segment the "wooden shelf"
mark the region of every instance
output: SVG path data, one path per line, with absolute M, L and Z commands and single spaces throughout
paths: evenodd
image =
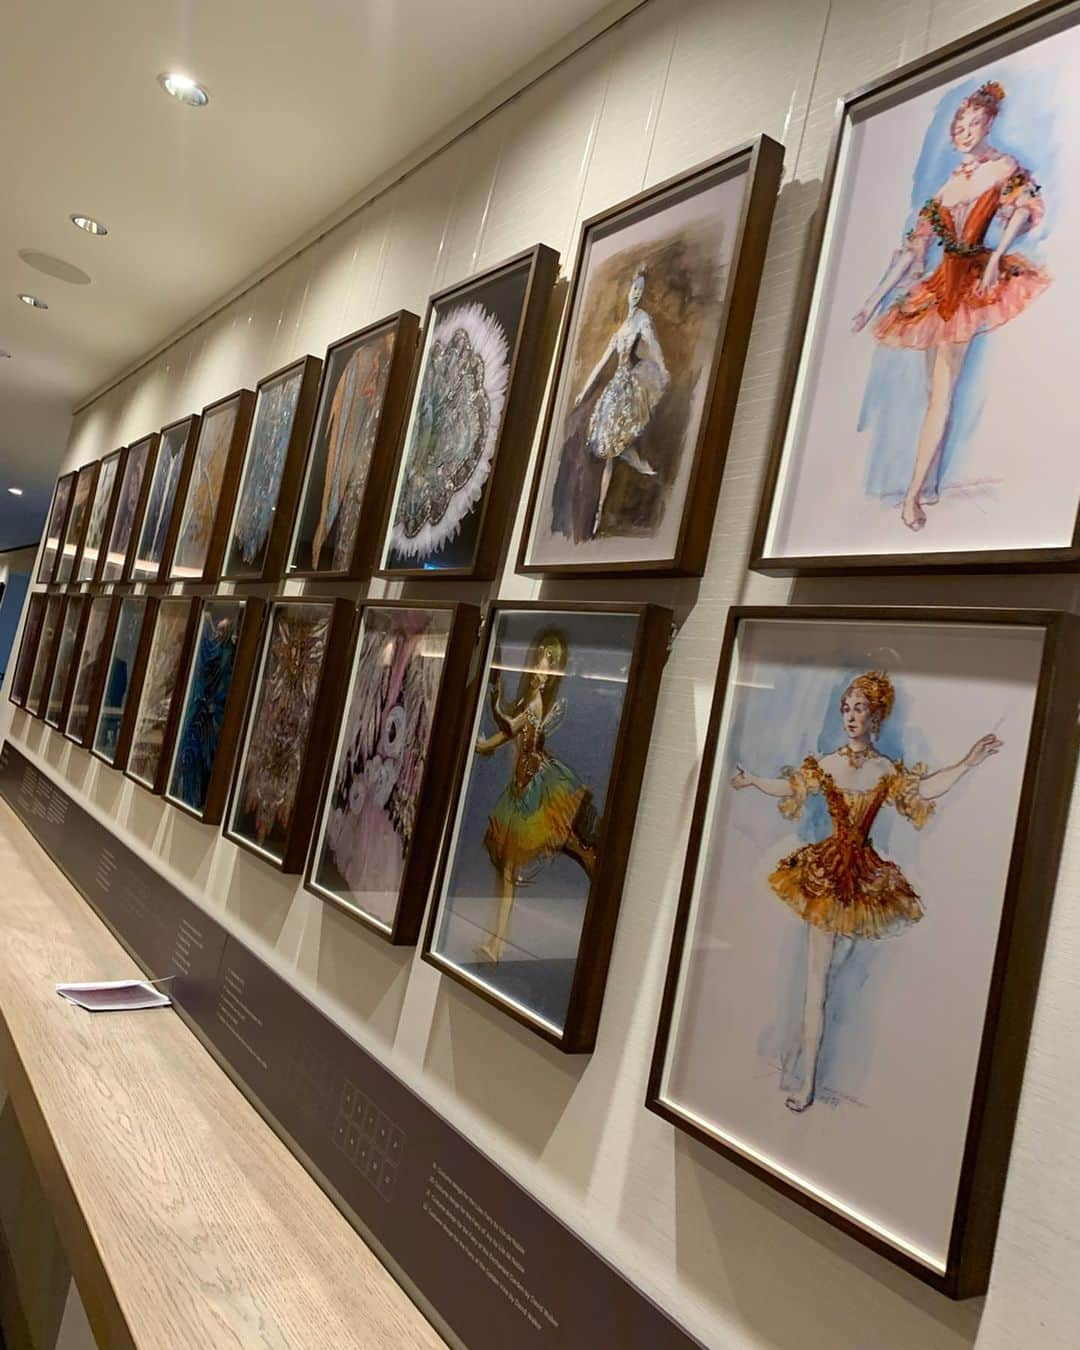
M 136 965 L 7 807 L 0 805 L 0 1071 L 42 1182 L 99 1346 L 186 1350 L 231 1347 L 329 1348 L 434 1347 L 445 1344 L 402 1289 L 172 1010 L 90 1015 L 55 995 L 56 981 L 139 977 Z

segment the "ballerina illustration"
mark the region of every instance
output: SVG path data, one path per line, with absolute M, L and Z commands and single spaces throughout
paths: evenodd
M 1003 744 L 992 732 L 979 738 L 958 762 L 930 773 L 921 762 L 907 766 L 880 753 L 873 743 L 894 704 L 894 688 L 886 673 L 874 671 L 857 676 L 843 693 L 840 706 L 847 742 L 824 756 L 808 756 L 800 768 L 784 768 L 778 778 L 760 778 L 738 763 L 730 785 L 737 790 L 752 787 L 778 800 L 778 810 L 788 821 L 799 818 L 808 794 L 823 794 L 833 828 L 827 839 L 801 847 L 781 861 L 768 880 L 774 893 L 808 925 L 806 984 L 801 1043 L 802 1086 L 786 1098 L 787 1108 L 800 1113 L 813 1103 L 828 999 L 833 981 L 857 942 L 891 936 L 923 918 L 924 911 L 918 894 L 896 864 L 877 855 L 869 834 L 882 807 L 888 803 L 920 830 L 935 811 L 936 802 L 964 776 L 1000 750 Z
M 1020 237 L 1043 220 L 1044 206 L 1039 187 L 1026 167 L 990 144 L 988 137 L 1006 92 L 999 83 L 989 80 L 958 104 L 949 133 L 961 160 L 937 192 L 925 202 L 875 290 L 851 322 L 856 334 L 872 322 L 873 337 L 884 346 L 925 352 L 927 381 L 927 405 L 915 449 L 913 469 L 901 506 L 902 523 L 915 532 L 927 524 L 926 508 L 938 502 L 937 475 L 959 381 L 973 338 L 1015 319 L 1050 283 L 1049 274 L 1023 255 L 1009 251 Z M 926 275 L 931 249 L 941 245 L 938 264 Z M 986 242 L 993 223 L 1000 226 L 995 244 Z
M 641 305 L 646 283 L 645 270 L 636 272 L 628 292 L 627 313 L 577 395 L 573 407 L 578 408 L 593 392 L 613 356 L 617 360 L 615 371 L 596 399 L 588 424 L 585 443 L 589 454 L 603 464 L 597 507 L 592 528 L 593 538 L 598 534 L 616 459 L 649 478 L 658 471 L 641 456 L 638 446 L 671 379 L 651 316 Z
M 538 635 L 529 648 L 515 701 L 505 708 L 500 673 L 493 668 L 490 685 L 490 709 L 498 730 L 477 740 L 476 753 L 488 756 L 504 745 L 513 744 L 516 752 L 511 780 L 498 799 L 489 819 L 483 843 L 499 876 L 499 904 L 494 931 L 475 951 L 480 960 L 496 964 L 501 960 L 517 888 L 531 883 L 553 857 L 565 852 L 592 878 L 596 863 L 596 814 L 591 791 L 568 766 L 549 754 L 544 741 L 562 723 L 566 704 L 556 697 L 568 660 L 568 644 L 563 632 L 549 628 Z

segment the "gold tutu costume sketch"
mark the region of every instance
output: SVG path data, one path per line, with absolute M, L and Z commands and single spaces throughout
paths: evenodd
M 805 999 L 801 1044 L 802 1086 L 786 1097 L 786 1106 L 802 1113 L 815 1099 L 816 1077 L 831 983 L 856 942 L 891 937 L 924 918 L 922 898 L 897 864 L 878 855 L 870 833 L 882 809 L 889 805 L 919 830 L 933 817 L 938 801 L 965 775 L 1001 748 L 1002 742 L 992 733 L 982 736 L 958 762 L 931 773 L 922 762 L 908 766 L 879 752 L 874 741 L 894 705 L 895 691 L 888 674 L 872 670 L 853 679 L 841 698 L 840 709 L 847 741 L 829 754 L 806 757 L 800 768 L 784 768 L 778 778 L 758 777 L 738 764 L 730 785 L 737 790 L 752 788 L 778 800 L 779 813 L 788 820 L 798 819 L 810 794 L 823 796 L 833 830 L 825 839 L 805 845 L 783 858 L 768 879 L 774 894 L 809 926 Z

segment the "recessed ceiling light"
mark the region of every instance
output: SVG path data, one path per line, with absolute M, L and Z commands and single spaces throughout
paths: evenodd
M 48 303 L 36 296 L 26 293 L 18 293 L 18 299 L 28 306 L 41 309 L 48 309 Z
M 209 100 L 209 95 L 205 88 L 190 77 L 178 72 L 164 72 L 158 76 L 158 80 L 166 92 L 188 106 L 197 107 L 205 106 Z
M 74 214 L 70 218 L 74 225 L 92 235 L 99 236 L 107 235 L 108 229 L 103 223 L 84 215 Z
M 23 489 L 16 487 L 8 487 L 7 491 L 12 495 L 19 496 L 23 495 Z

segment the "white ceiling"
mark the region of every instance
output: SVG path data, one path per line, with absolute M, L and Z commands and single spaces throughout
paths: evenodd
M 0 174 L 6 206 L 0 216 L 0 347 L 13 355 L 0 363 L 0 549 L 30 542 L 38 536 L 74 406 L 218 298 L 531 61 L 609 5 L 608 0 L 129 0 L 105 0 L 89 8 L 68 0 L 4 0 L 0 27 Z M 189 109 L 162 93 L 155 76 L 177 68 L 206 84 L 212 99 L 204 109 Z M 28 249 L 53 255 L 91 275 L 91 284 L 75 285 L 40 274 L 18 256 Z M 109 236 L 95 239 L 68 222 L 73 212 L 104 220 Z M 49 311 L 32 310 L 15 298 L 23 290 L 47 300 Z M 21 499 L 2 491 L 11 483 L 25 488 Z

